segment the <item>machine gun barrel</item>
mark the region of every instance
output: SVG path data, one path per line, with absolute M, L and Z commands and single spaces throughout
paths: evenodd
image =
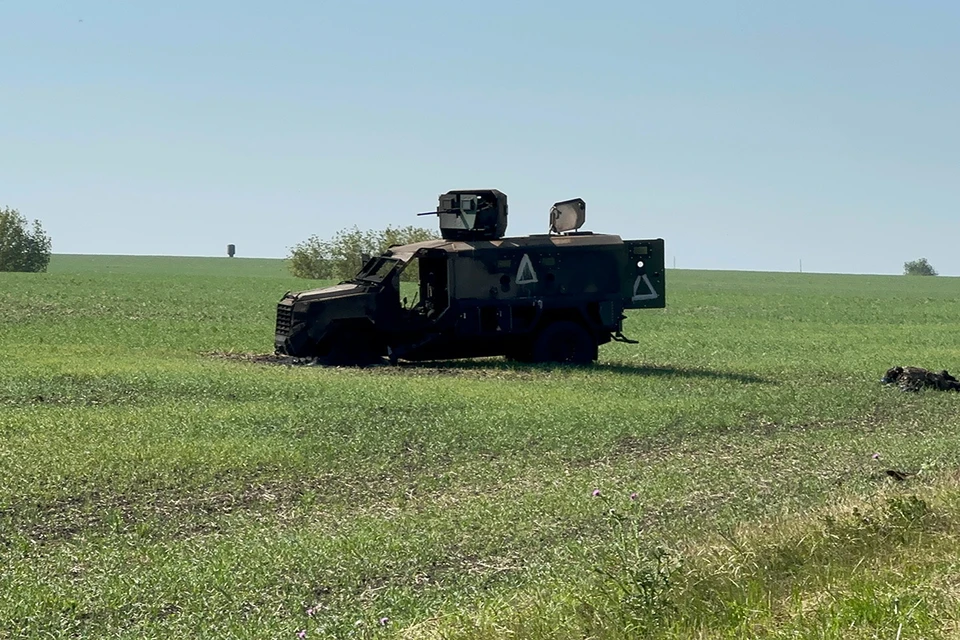
M 443 209 L 445 210 L 426 212 L 416 214 L 417 216 L 434 215 L 438 215 L 442 213 L 460 213 L 460 209 Z

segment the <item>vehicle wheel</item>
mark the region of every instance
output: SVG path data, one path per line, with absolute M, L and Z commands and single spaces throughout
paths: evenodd
M 513 348 L 505 354 L 505 358 L 509 361 L 526 364 L 533 362 L 532 349 L 529 345 L 524 345 L 522 346 Z
M 276 349 L 277 351 L 289 356 L 301 358 L 306 357 L 313 357 L 316 347 L 309 338 L 306 329 L 301 325 L 296 325 L 291 331 L 290 335 L 285 339 L 282 349 Z
M 574 364 L 588 364 L 597 359 L 598 355 L 598 347 L 596 342 L 587 330 L 581 325 L 571 321 L 555 321 L 541 330 L 533 346 L 532 356 L 534 362 L 556 362 Z
M 361 366 L 382 363 L 385 352 L 382 342 L 374 331 L 362 328 L 344 327 L 331 336 L 330 348 L 321 359 L 323 364 L 335 366 Z

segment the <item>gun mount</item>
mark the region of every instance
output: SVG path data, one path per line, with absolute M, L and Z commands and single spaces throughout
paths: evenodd
M 496 190 L 461 190 L 447 192 L 439 196 L 439 203 L 436 211 L 421 213 L 416 215 L 439 215 L 439 224 L 442 238 L 446 240 L 462 241 L 471 240 L 496 240 L 504 237 L 507 226 L 508 207 L 506 194 Z

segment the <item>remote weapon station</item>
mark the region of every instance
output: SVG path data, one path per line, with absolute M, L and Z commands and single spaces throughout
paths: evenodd
M 315 359 L 322 364 L 363 364 L 381 361 L 451 359 L 499 355 L 525 362 L 589 363 L 598 359 L 598 347 L 613 340 L 635 343 L 622 335 L 624 310 L 665 307 L 664 240 L 623 240 L 620 236 L 580 231 L 585 222 L 586 203 L 581 198 L 559 202 L 550 209 L 548 234 L 505 238 L 508 214 L 507 195 L 497 190 L 457 190 L 440 195 L 438 210 L 420 215 L 438 215 L 442 239 L 391 247 L 380 256 L 370 258 L 354 278 L 327 288 L 285 294 L 277 307 L 275 342 L 276 354 Z M 418 279 L 412 301 L 401 297 L 400 273 L 416 264 Z

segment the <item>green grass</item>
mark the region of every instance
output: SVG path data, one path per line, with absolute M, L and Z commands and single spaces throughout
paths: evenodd
M 94 274 L 102 276 L 107 274 L 181 276 L 189 275 L 232 276 L 283 278 L 290 276 L 282 259 L 232 258 L 149 256 L 120 256 L 68 254 L 59 254 L 52 257 L 48 270 L 50 274 Z
M 304 628 L 309 637 L 489 638 L 776 637 L 951 637 L 959 623 L 956 538 L 960 528 L 960 394 L 903 394 L 877 384 L 884 371 L 895 363 L 952 369 L 960 362 L 960 279 L 669 271 L 668 309 L 630 313 L 625 332 L 641 345 L 604 345 L 599 366 L 582 370 L 516 366 L 497 359 L 363 370 L 273 366 L 207 355 L 213 352 L 270 353 L 276 300 L 286 291 L 317 284 L 288 277 L 280 260 L 55 255 L 47 274 L 0 274 L 0 637 L 293 637 Z M 887 467 L 923 472 L 901 484 L 882 474 Z

